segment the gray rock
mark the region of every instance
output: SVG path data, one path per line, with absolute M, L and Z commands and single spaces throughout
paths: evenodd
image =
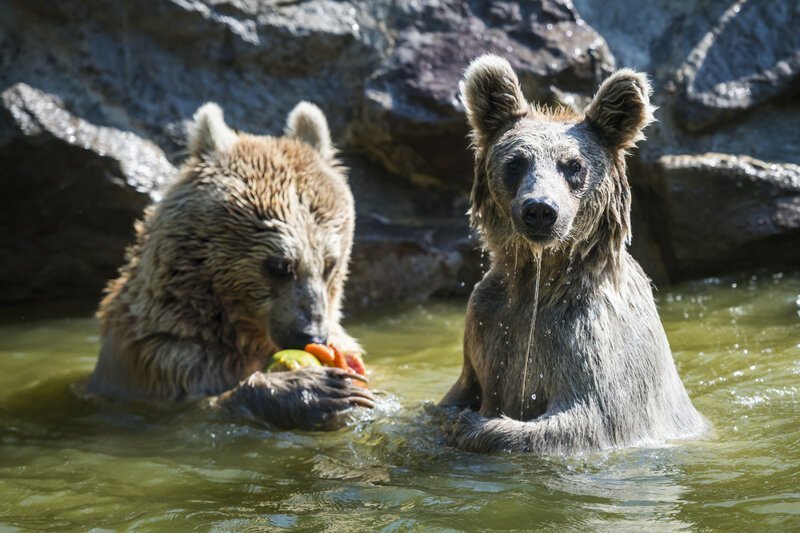
M 472 239 L 466 215 L 467 198 L 449 191 L 429 190 L 408 187 L 408 183 L 399 175 L 388 173 L 377 164 L 357 155 L 345 154 L 344 161 L 351 169 L 349 179 L 354 192 L 357 213 L 356 228 L 350 275 L 346 289 L 345 307 L 348 312 L 422 301 L 433 295 L 467 296 L 482 274 L 480 253 L 477 241 Z
M 467 296 L 481 275 L 479 254 L 476 241 L 471 238 L 466 222 L 433 220 L 430 224 L 421 226 L 395 225 L 376 218 L 368 218 L 360 220 L 351 263 L 351 274 L 347 288 L 346 308 L 351 311 L 368 308 L 393 307 L 403 303 L 424 301 L 432 296 Z
M 348 3 L 325 0 L 297 3 L 139 0 L 117 3 L 98 0 L 51 2 L 39 0 L 10 0 L 0 4 L 0 87 L 22 81 L 61 97 L 73 113 L 93 123 L 120 128 L 153 138 L 177 161 L 185 144 L 185 123 L 202 103 L 214 100 L 225 109 L 229 122 L 240 129 L 261 133 L 281 132 L 286 114 L 302 98 L 318 103 L 327 113 L 334 132 L 343 132 L 361 91 L 359 87 L 383 45 L 376 33 L 371 4 L 357 9 Z
M 588 94 L 614 63 L 601 37 L 582 21 L 568 0 L 547 0 L 541 3 L 385 0 L 355 2 L 312 0 L 305 2 L 268 2 L 253 0 L 133 0 L 118 4 L 100 0 L 10 0 L 0 3 L 0 89 L 23 82 L 57 96 L 73 116 L 99 126 L 120 129 L 156 141 L 175 165 L 184 157 L 187 122 L 198 106 L 209 100 L 220 103 L 231 126 L 256 133 L 280 134 L 287 112 L 301 99 L 314 101 L 326 112 L 335 141 L 352 163 L 354 176 L 370 172 L 372 181 L 355 177 L 353 187 L 360 213 L 354 260 L 363 284 L 353 275 L 351 302 L 386 302 L 395 285 L 406 287 L 391 296 L 410 301 L 464 284 L 470 288 L 478 273 L 462 280 L 459 267 L 475 250 L 464 245 L 469 234 L 463 211 L 472 174 L 465 119 L 455 99 L 458 79 L 469 60 L 487 50 L 509 56 L 521 72 L 526 91 L 534 99 L 552 99 L 557 95 Z M 38 298 L 35 283 L 14 293 Z M 401 257 L 402 268 L 390 269 L 384 257 Z M 55 241 L 69 227 L 54 225 L 49 229 Z M 130 211 L 141 210 L 147 198 L 127 204 Z M 20 159 L 15 172 L 23 172 L 29 164 Z M 24 221 L 8 220 L 15 232 Z M 432 273 L 427 281 L 419 274 L 429 267 Z M 62 177 L 52 175 L 54 191 Z M 30 257 L 18 254 L 20 263 L 30 262 Z M 116 249 L 129 240 L 126 232 Z M 372 209 L 375 197 L 383 202 Z
M 146 205 L 159 198 L 159 189 L 176 171 L 157 146 L 131 133 L 93 125 L 67 112 L 56 98 L 24 84 L 18 84 L 2 92 L 0 111 L 0 163 L 3 193 L 0 197 L 0 254 L 4 258 L 0 267 L 0 303 L 37 299 L 48 301 L 97 293 L 121 264 L 125 247 L 132 239 L 134 222 Z
M 583 17 L 605 37 L 620 66 L 645 69 L 654 80 L 657 123 L 647 129 L 648 138 L 630 160 L 630 178 L 634 193 L 634 235 L 632 252 L 659 282 L 748 267 L 798 261 L 794 251 L 800 248 L 800 236 L 792 222 L 798 215 L 798 192 L 781 184 L 800 162 L 800 77 L 800 34 L 795 30 L 800 14 L 796 0 L 753 1 L 705 0 L 655 0 L 638 4 L 635 10 L 626 0 L 574 0 Z M 708 152 L 732 155 L 709 157 Z
M 646 69 L 654 80 L 659 120 L 630 162 L 634 201 L 634 253 L 657 280 L 668 280 L 725 268 L 788 259 L 769 246 L 798 247 L 797 233 L 791 223 L 795 192 L 784 188 L 781 201 L 757 184 L 743 185 L 771 197 L 762 215 L 746 217 L 754 225 L 740 242 L 709 223 L 725 221 L 719 212 L 750 212 L 747 197 L 711 189 L 729 183 L 718 176 L 725 164 L 701 155 L 711 151 L 776 163 L 776 167 L 747 163 L 767 180 L 800 163 L 800 102 L 797 97 L 798 15 L 796 0 L 751 1 L 709 0 L 653 0 L 632 6 L 623 0 L 545 0 L 534 2 L 459 0 L 412 0 L 269 2 L 261 0 L 133 0 L 117 4 L 103 0 L 7 0 L 0 3 L 0 90 L 6 90 L 0 125 L 0 143 L 7 208 L 2 223 L 3 262 L 0 283 L 9 301 L 74 295 L 92 298 L 121 261 L 121 251 L 132 235 L 132 221 L 154 196 L 165 160 L 144 138 L 153 140 L 176 165 L 185 153 L 186 127 L 193 112 L 206 100 L 218 101 L 232 126 L 257 133 L 280 134 L 287 112 L 301 99 L 314 101 L 327 113 L 334 139 L 350 165 L 358 212 L 354 267 L 349 289 L 351 308 L 411 300 L 470 287 L 480 274 L 479 261 L 463 215 L 472 174 L 465 118 L 456 97 L 460 73 L 472 58 L 488 50 L 508 57 L 518 71 L 529 99 L 581 103 L 615 65 Z M 692 252 L 687 235 L 712 235 L 719 232 L 720 254 L 731 254 L 731 261 L 713 260 Z M 673 188 L 694 180 L 716 200 L 692 203 Z M 681 203 L 695 206 L 696 215 L 678 221 Z M 673 167 L 674 153 L 697 157 L 688 165 Z
M 745 156 L 709 153 L 700 155 L 672 155 L 660 157 L 653 167 L 651 186 L 657 198 L 657 217 L 662 223 L 657 226 L 657 239 L 666 244 L 664 250 L 673 279 L 765 264 L 800 264 L 800 165 L 765 162 Z
M 350 133 L 354 142 L 368 150 L 388 168 L 407 176 L 422 186 L 441 182 L 467 189 L 472 179 L 472 159 L 467 149 L 467 126 L 462 107 L 457 97 L 459 80 L 470 61 L 482 53 L 491 52 L 508 58 L 518 73 L 528 99 L 543 102 L 552 102 L 562 95 L 591 95 L 601 80 L 613 70 L 614 60 L 601 36 L 585 23 L 567 0 L 550 0 L 522 3 L 510 2 L 416 1 L 402 0 L 389 14 L 395 44 L 388 57 L 366 83 L 361 116 L 352 124 Z
M 736 1 L 728 8 L 716 24 L 690 53 L 685 64 L 678 70 L 677 79 L 682 85 L 681 101 L 675 108 L 680 122 L 687 129 L 697 131 L 709 128 L 729 117 L 735 116 L 781 96 L 786 97 L 800 94 L 800 32 L 796 31 L 800 23 L 800 5 L 794 0 L 763 2 Z

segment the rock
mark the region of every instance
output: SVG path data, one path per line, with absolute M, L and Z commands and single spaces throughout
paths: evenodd
M 693 131 L 706 129 L 729 117 L 737 115 L 778 97 L 800 95 L 800 33 L 796 30 L 800 23 L 800 10 L 794 1 L 784 0 L 769 2 L 734 2 L 720 18 L 716 26 L 709 31 L 689 55 L 685 63 L 678 71 L 677 78 L 682 84 L 681 102 L 676 108 L 679 120 L 684 127 Z
M 708 153 L 700 155 L 664 155 L 654 164 L 651 186 L 657 198 L 658 240 L 665 243 L 664 250 L 672 279 L 767 264 L 800 264 L 800 165 L 769 163 L 748 157 L 725 154 Z
M 419 300 L 432 294 L 468 291 L 481 272 L 464 214 L 472 173 L 465 118 L 456 96 L 462 70 L 473 57 L 488 51 L 508 57 L 520 74 L 525 94 L 532 100 L 580 104 L 615 65 L 646 69 L 654 81 L 658 123 L 648 129 L 648 139 L 629 161 L 635 206 L 633 252 L 655 279 L 675 279 L 733 267 L 792 258 L 788 251 L 769 251 L 772 245 L 796 246 L 791 211 L 795 195 L 787 189 L 782 201 L 768 183 L 800 163 L 800 102 L 798 98 L 798 15 L 795 1 L 658 0 L 632 5 L 625 0 L 545 0 L 533 2 L 458 0 L 411 0 L 268 2 L 257 0 L 131 0 L 120 4 L 97 0 L 7 0 L 0 3 L 0 91 L 5 91 L 0 118 L 0 150 L 6 194 L 0 241 L 4 254 L 0 282 L 6 301 L 67 296 L 98 297 L 98 290 L 121 262 L 121 251 L 132 235 L 132 222 L 157 193 L 159 176 L 175 172 L 152 141 L 177 165 L 185 154 L 186 127 L 194 111 L 208 99 L 220 103 L 233 127 L 258 133 L 280 134 L 287 112 L 301 99 L 313 100 L 327 113 L 334 140 L 350 165 L 358 215 L 353 271 L 348 289 L 351 308 Z M 759 215 L 745 196 L 722 190 L 750 168 L 764 179 L 742 186 L 770 198 Z M 709 224 L 731 219 L 739 204 L 753 228 L 738 227 L 741 239 Z M 673 187 L 690 182 L 702 185 L 709 202 L 685 198 Z M 715 242 L 716 260 L 691 249 L 692 233 Z M 734 154 L 708 163 L 707 151 Z M 691 218 L 676 205 L 685 203 L 698 209 Z M 677 165 L 674 153 L 698 159 Z
M 661 281 L 690 278 L 735 269 L 795 261 L 800 244 L 795 224 L 797 191 L 785 181 L 800 166 L 800 62 L 800 35 L 796 30 L 800 15 L 794 0 L 776 0 L 771 2 L 662 0 L 640 3 L 634 11 L 626 0 L 575 0 L 576 6 L 588 23 L 604 36 L 619 65 L 646 70 L 653 80 L 657 122 L 647 129 L 647 139 L 628 161 L 634 199 L 633 252 L 651 276 Z
M 381 5 L 356 8 L 348 3 L 324 0 L 306 2 L 208 1 L 131 0 L 119 5 L 100 0 L 68 0 L 56 3 L 39 0 L 11 0 L 0 3 L 0 88 L 21 81 L 58 95 L 74 113 L 96 124 L 112 126 L 153 138 L 178 162 L 185 144 L 185 125 L 197 108 L 208 100 L 221 104 L 230 123 L 243 130 L 264 133 L 280 133 L 287 113 L 302 99 L 314 101 L 324 110 L 335 133 L 341 133 L 349 122 L 363 83 L 384 45 L 372 12 Z
M 46 301 L 96 294 L 122 263 L 124 248 L 132 239 L 134 222 L 147 204 L 158 198 L 158 189 L 176 172 L 159 148 L 131 133 L 93 125 L 69 113 L 58 99 L 20 82 L 1 94 L 0 121 L 0 159 L 3 193 L 0 199 L 0 253 L 4 257 L 0 270 L 0 303 L 39 299 Z
M 464 213 L 472 172 L 465 119 L 455 96 L 463 67 L 476 55 L 490 50 L 510 57 L 521 74 L 527 95 L 538 100 L 589 94 L 614 62 L 601 37 L 582 21 L 568 0 L 546 0 L 541 3 L 386 0 L 355 2 L 312 0 L 305 2 L 266 2 L 254 0 L 132 0 L 119 5 L 99 0 L 10 0 L 0 3 L 0 89 L 22 82 L 58 97 L 75 119 L 153 139 L 176 165 L 184 155 L 187 123 L 198 106 L 209 100 L 219 102 L 232 126 L 257 133 L 280 134 L 287 112 L 301 99 L 313 100 L 326 112 L 335 141 L 360 175 L 368 168 L 373 181 L 356 177 L 352 186 L 360 207 L 351 302 L 379 302 L 412 300 L 475 283 L 478 267 L 461 270 L 474 250 L 465 244 L 469 234 Z M 117 206 L 113 231 L 98 241 L 79 221 L 58 225 L 50 218 L 38 220 L 42 232 L 47 226 L 55 241 L 74 242 L 83 235 L 84 246 L 104 251 L 92 266 L 81 260 L 72 269 L 83 273 L 74 280 L 100 276 L 84 293 L 91 298 L 120 261 L 119 252 L 132 231 L 129 223 L 149 200 L 146 186 L 132 198 L 105 186 L 91 190 L 64 188 L 64 206 L 84 192 L 101 205 Z M 60 178 L 29 162 L 29 156 L 15 155 L 15 173 L 34 172 L 53 189 Z M 128 169 L 105 169 L 111 158 L 100 158 L 93 179 L 107 184 L 110 174 L 133 186 Z M 50 294 L 40 275 L 13 298 Z M 32 262 L 34 252 L 19 251 L 13 260 L 21 265 Z M 31 223 L 20 218 L 7 221 L 16 233 Z M 90 173 L 88 161 L 70 161 L 70 165 Z M 59 155 L 75 148 L 58 137 Z M 372 209 L 371 197 L 382 199 Z
M 354 192 L 357 213 L 356 228 L 350 275 L 346 289 L 345 309 L 350 312 L 379 307 L 383 308 L 423 301 L 432 295 L 467 296 L 482 274 L 480 254 L 477 241 L 473 240 L 465 214 L 468 207 L 466 196 L 453 194 L 449 191 L 431 191 L 409 187 L 401 176 L 386 172 L 377 164 L 357 154 L 344 154 L 344 162 L 350 169 L 350 182 Z
M 368 308 L 380 308 L 393 307 L 404 303 L 425 301 L 432 296 L 467 296 L 480 276 L 480 254 L 475 240 L 471 239 L 466 222 L 449 224 L 434 220 L 429 224 L 415 227 L 392 224 L 374 218 L 367 220 L 361 220 L 358 226 L 347 290 L 346 308 L 350 311 Z
M 467 126 L 463 110 L 457 97 L 459 80 L 470 61 L 482 53 L 491 52 L 508 58 L 519 74 L 526 96 L 534 101 L 553 102 L 563 95 L 591 95 L 605 76 L 613 70 L 614 61 L 603 39 L 581 19 L 568 0 L 546 0 L 541 3 L 436 1 L 403 1 L 397 2 L 390 14 L 392 29 L 396 35 L 392 52 L 365 84 L 361 116 L 352 124 L 350 131 L 353 141 L 367 150 L 388 168 L 424 185 L 442 183 L 468 189 L 472 179 L 472 159 L 467 148 Z

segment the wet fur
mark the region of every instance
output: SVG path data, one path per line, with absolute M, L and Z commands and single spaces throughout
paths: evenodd
M 493 55 L 477 59 L 467 70 L 461 90 L 471 127 L 476 166 L 470 217 L 491 256 L 491 268 L 474 289 L 467 311 L 462 374 L 440 404 L 460 410 L 446 430 L 449 444 L 472 452 L 509 451 L 548 453 L 570 453 L 699 436 L 707 429 L 706 421 L 695 410 L 678 375 L 653 298 L 649 280 L 625 248 L 630 235 L 630 191 L 626 176 L 625 151 L 642 137 L 642 130 L 652 119 L 648 82 L 643 75 L 623 69 L 605 81 L 583 115 L 561 110 L 553 112 L 526 103 L 509 63 Z M 509 215 L 509 193 L 496 176 L 509 154 L 524 148 L 542 159 L 558 158 L 560 151 L 578 150 L 589 167 L 585 186 L 564 201 L 575 203 L 574 217 L 542 252 L 541 273 L 537 273 L 533 252 L 542 249 L 519 234 Z M 531 342 L 527 381 L 523 387 L 537 274 L 541 276 L 535 333 Z
M 329 338 L 346 350 L 360 350 L 359 345 L 340 327 L 342 291 L 346 279 L 354 226 L 353 200 L 342 168 L 335 159 L 324 115 L 312 104 L 302 103 L 289 115 L 288 136 L 279 138 L 237 134 L 225 124 L 220 107 L 208 103 L 197 112 L 188 158 L 179 177 L 160 203 L 150 208 L 136 228 L 137 237 L 118 278 L 110 283 L 98 313 L 103 334 L 100 358 L 87 386 L 90 393 L 113 397 L 173 401 L 212 397 L 214 404 L 287 428 L 330 428 L 340 425 L 348 408 L 371 404 L 370 394 L 357 387 L 336 369 L 313 369 L 290 373 L 261 373 L 269 357 L 280 347 L 277 339 L 294 317 L 312 311 Z M 296 256 L 304 283 L 277 283 L 264 273 L 264 259 L 273 254 Z M 326 254 L 339 259 L 328 280 L 321 279 Z

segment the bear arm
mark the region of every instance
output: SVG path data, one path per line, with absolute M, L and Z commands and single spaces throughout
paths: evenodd
M 233 389 L 212 399 L 212 406 L 225 409 L 245 418 L 266 422 L 281 429 L 334 430 L 347 424 L 349 412 L 355 407 L 374 408 L 375 399 L 371 392 L 354 384 L 352 380 L 360 377 L 340 369 L 328 367 L 307 367 L 296 371 L 265 373 L 256 371 Z
M 477 410 L 481 407 L 481 388 L 474 370 L 467 354 L 465 353 L 464 360 L 461 373 L 457 381 L 439 403 L 440 407 L 452 407 L 467 408 Z
M 484 315 L 492 316 L 498 311 L 497 303 L 491 298 L 495 284 L 490 272 L 486 277 L 477 284 L 470 298 L 465 319 L 464 354 L 461 374 L 456 382 L 440 402 L 439 405 L 443 407 L 454 407 L 469 408 L 477 411 L 481 408 L 483 394 L 481 385 L 473 361 L 479 362 L 486 348 L 482 341 L 483 337 L 478 331 Z
M 183 339 L 167 334 L 154 334 L 133 343 L 130 350 L 124 350 L 121 358 L 127 354 L 130 359 L 127 366 L 130 370 L 128 379 L 132 381 L 130 389 L 138 389 L 139 395 L 144 394 L 148 397 L 176 401 L 217 394 L 234 386 L 238 380 L 230 367 L 233 359 L 220 348 L 194 339 Z
M 584 404 L 576 404 L 565 410 L 545 415 L 531 421 L 519 421 L 506 417 L 488 418 L 471 411 L 463 411 L 449 428 L 447 438 L 449 444 L 464 450 L 480 453 L 501 451 L 545 453 L 573 453 L 581 450 L 602 447 L 601 429 L 595 424 L 601 415 L 592 413 L 592 409 Z

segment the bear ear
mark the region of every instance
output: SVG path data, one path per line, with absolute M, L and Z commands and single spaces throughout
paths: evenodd
M 474 60 L 466 70 L 460 86 L 460 94 L 461 100 L 466 109 L 469 123 L 473 130 L 473 138 L 479 146 L 483 146 L 508 123 L 525 115 L 529 108 L 521 89 L 518 77 L 507 60 L 492 54 L 485 54 Z
M 191 154 L 196 156 L 205 153 L 220 153 L 229 152 L 238 139 L 237 134 L 230 128 L 225 123 L 222 109 L 216 103 L 210 102 L 201 106 L 194 115 L 194 126 L 190 136 L 189 147 Z
M 645 74 L 628 69 L 622 69 L 613 74 L 603 82 L 596 94 L 584 111 L 587 120 L 599 130 L 604 141 L 610 148 L 621 150 L 633 148 L 638 141 L 644 139 L 643 129 L 654 120 L 653 112 L 655 109 L 650 103 L 652 88 Z
M 331 139 L 326 117 L 319 107 L 311 103 L 303 101 L 297 104 L 293 110 L 289 113 L 285 130 L 286 136 L 305 142 L 313 147 L 327 160 L 333 159 L 335 152 Z

